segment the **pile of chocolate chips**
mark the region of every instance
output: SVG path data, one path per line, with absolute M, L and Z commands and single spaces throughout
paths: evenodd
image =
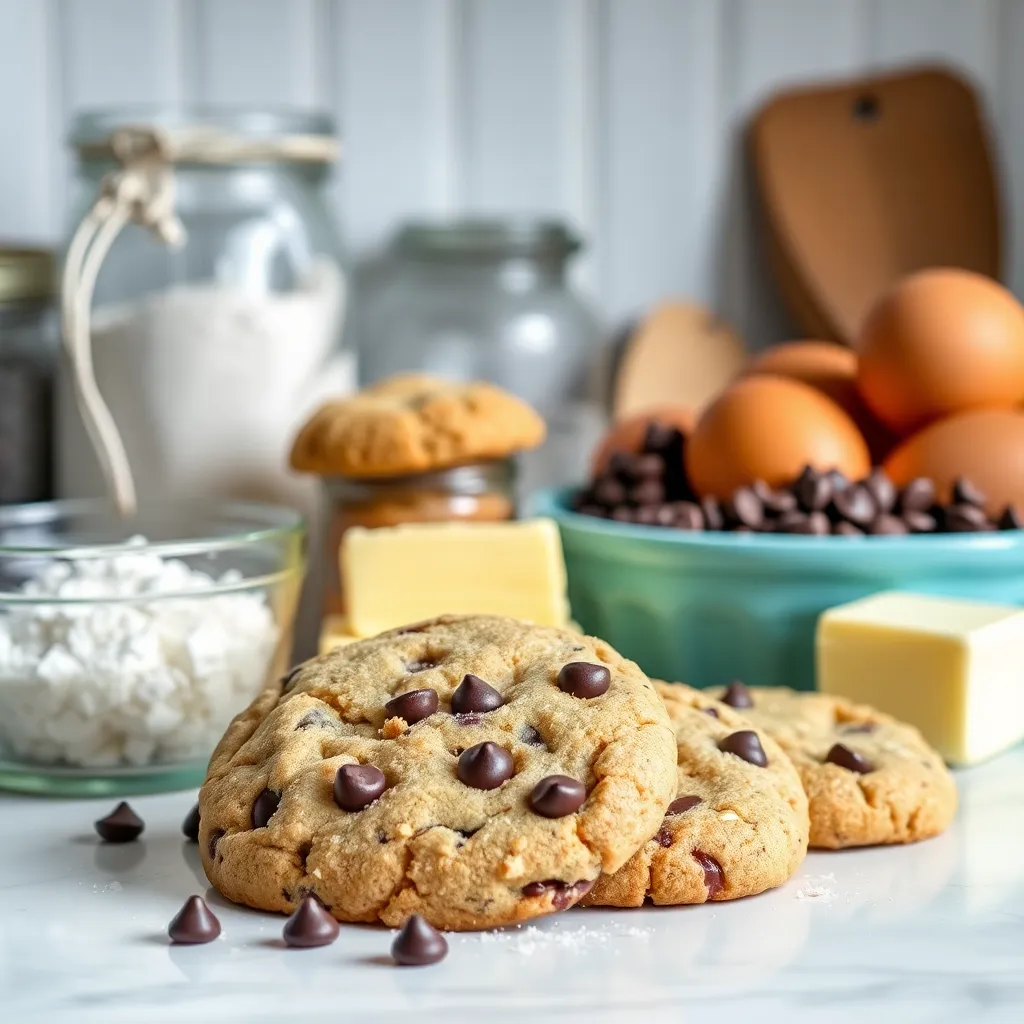
M 603 472 L 576 496 L 574 507 L 579 513 L 625 522 L 690 530 L 853 536 L 978 532 L 1024 528 L 1024 520 L 1014 505 L 1008 506 L 997 522 L 990 519 L 985 510 L 985 497 L 966 479 L 957 480 L 949 504 L 938 503 L 934 481 L 921 476 L 900 489 L 878 468 L 861 481 L 851 481 L 838 471 L 819 472 L 808 465 L 790 486 L 774 490 L 761 480 L 737 490 L 727 502 L 696 496 L 683 470 L 685 439 L 680 431 L 652 423 L 640 454 L 614 453 Z

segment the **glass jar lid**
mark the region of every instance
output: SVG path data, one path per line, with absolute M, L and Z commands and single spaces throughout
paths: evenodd
M 563 260 L 583 247 L 580 239 L 564 224 L 555 220 L 525 218 L 508 220 L 470 218 L 444 222 L 412 221 L 402 226 L 393 238 L 392 248 L 399 256 L 417 260 L 445 262 L 471 262 L 482 259 L 525 258 Z
M 0 303 L 44 302 L 50 299 L 54 292 L 54 260 L 51 252 L 40 249 L 14 248 L 0 248 Z

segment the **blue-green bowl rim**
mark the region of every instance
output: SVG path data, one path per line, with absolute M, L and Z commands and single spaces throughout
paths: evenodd
M 890 549 L 902 545 L 937 554 L 970 551 L 1006 551 L 1024 545 L 1024 530 L 953 534 L 878 535 L 861 537 L 750 533 L 744 534 L 715 531 L 689 531 L 619 522 L 579 513 L 571 508 L 570 499 L 578 488 L 560 487 L 539 490 L 530 495 L 527 504 L 530 515 L 551 517 L 580 532 L 617 540 L 637 540 L 677 547 L 726 550 L 750 550 L 794 554 L 859 549 L 862 544 L 887 545 Z

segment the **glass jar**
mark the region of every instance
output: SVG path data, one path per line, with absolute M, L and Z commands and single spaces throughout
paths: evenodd
M 48 500 L 52 495 L 52 389 L 56 348 L 50 313 L 53 288 L 53 262 L 51 254 L 42 250 L 0 249 L 0 505 Z
M 328 537 L 325 551 L 339 553 L 342 535 L 350 526 L 361 526 L 369 529 L 412 523 L 455 521 L 480 522 L 497 522 L 515 519 L 516 509 L 514 497 L 515 463 L 509 459 L 465 465 L 443 470 L 400 477 L 361 480 L 330 478 L 323 481 L 327 506 Z M 345 607 L 339 572 L 339 558 L 328 558 L 324 603 L 324 615 L 344 615 Z
M 522 458 L 522 489 L 583 478 L 590 449 L 604 424 L 597 403 L 587 394 L 590 371 L 598 350 L 598 325 L 588 308 L 567 284 L 567 268 L 582 244 L 562 223 L 540 220 L 510 221 L 467 220 L 444 224 L 410 223 L 399 230 L 393 240 L 378 284 L 366 288 L 357 313 L 356 331 L 361 383 L 369 384 L 400 371 L 418 370 L 456 379 L 485 379 L 504 387 L 530 403 L 547 421 L 550 435 L 545 447 Z

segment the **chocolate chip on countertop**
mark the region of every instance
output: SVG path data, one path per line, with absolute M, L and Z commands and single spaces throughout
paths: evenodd
M 1015 505 L 1012 504 L 1007 506 L 998 522 L 998 526 L 1000 530 L 1011 530 L 1024 529 L 1024 521 Z
M 693 502 L 685 501 L 675 503 L 672 507 L 674 514 L 674 525 L 679 529 L 691 531 L 699 531 L 704 529 L 705 523 L 704 514 L 700 506 Z
M 315 896 L 310 895 L 304 897 L 283 926 L 283 939 L 290 948 L 312 948 L 328 945 L 336 939 L 340 932 L 339 923 L 325 908 Z
M 985 531 L 991 526 L 983 509 L 972 504 L 955 504 L 945 510 L 944 517 L 947 531 L 956 533 Z
M 936 497 L 936 489 L 933 481 L 925 477 L 919 477 L 910 481 L 901 491 L 898 500 L 898 507 L 901 512 L 914 511 L 929 511 L 935 503 Z
M 751 487 L 741 487 L 734 492 L 731 498 L 725 505 L 725 513 L 727 519 L 753 530 L 759 529 L 764 521 L 764 509 L 761 501 Z
M 750 691 L 743 682 L 737 680 L 729 683 L 725 690 L 719 699 L 724 703 L 734 708 L 750 708 L 754 706 L 754 702 Z
M 682 814 L 703 802 L 700 797 L 695 795 L 688 795 L 677 798 L 671 802 L 666 810 L 666 815 Z
M 514 760 L 509 752 L 494 742 L 486 741 L 464 750 L 458 759 L 457 774 L 459 780 L 469 787 L 481 790 L 492 790 L 497 788 L 514 775 Z
M 265 788 L 257 797 L 252 807 L 252 827 L 256 829 L 266 827 L 272 817 L 277 810 L 281 799 L 281 794 Z
M 873 535 L 888 535 L 892 536 L 908 534 L 909 530 L 907 524 L 902 520 L 895 516 L 886 514 L 878 517 L 872 525 L 869 532 Z
M 853 484 L 834 495 L 831 506 L 834 511 L 841 519 L 863 528 L 870 526 L 880 511 L 876 500 L 865 484 Z
M 341 809 L 351 812 L 360 811 L 378 799 L 386 788 L 386 779 L 382 772 L 373 765 L 349 764 L 340 767 L 336 775 L 333 788 L 335 802 Z
M 435 690 L 428 688 L 410 690 L 393 698 L 385 704 L 385 710 L 389 718 L 397 717 L 403 719 L 407 724 L 412 725 L 425 719 L 436 712 L 438 705 L 438 697 Z
M 397 965 L 404 966 L 422 966 L 436 963 L 444 959 L 448 952 L 448 944 L 443 935 L 421 916 L 414 914 L 406 920 L 392 944 L 391 955 Z
M 196 803 L 185 818 L 182 825 L 182 831 L 186 838 L 193 842 L 198 842 L 199 838 L 200 822 L 200 813 L 199 804 Z
M 868 759 L 840 743 L 836 743 L 831 748 L 826 757 L 826 762 L 831 763 L 856 773 L 865 774 L 873 771 L 874 767 Z
M 957 505 L 968 505 L 980 507 L 985 505 L 986 500 L 985 496 L 971 481 L 964 477 L 959 477 L 954 483 L 952 491 L 952 504 Z
M 603 695 L 609 689 L 611 678 L 610 672 L 606 666 L 583 662 L 570 662 L 562 667 L 557 676 L 557 681 L 559 688 L 575 697 L 588 699 Z
M 583 783 L 566 775 L 551 775 L 540 780 L 533 789 L 530 796 L 530 806 L 536 813 L 548 818 L 560 818 L 573 813 L 581 807 L 586 798 L 586 789 Z
M 499 691 L 474 674 L 466 674 L 451 696 L 451 709 L 454 714 L 479 713 L 486 713 L 495 710 L 503 705 L 504 701 Z
M 913 533 L 928 533 L 935 532 L 938 527 L 938 523 L 935 517 L 928 512 L 911 509 L 903 513 L 902 518 L 909 530 Z
M 715 858 L 697 849 L 692 855 L 703 870 L 708 900 L 713 899 L 724 887 L 724 878 L 721 866 Z
M 143 821 L 132 809 L 127 802 L 121 801 L 110 814 L 94 823 L 95 829 L 104 842 L 115 844 L 127 843 L 136 840 L 142 833 L 145 826 Z
M 832 497 L 833 489 L 832 483 L 827 474 L 822 474 L 810 466 L 805 466 L 794 486 L 794 491 L 801 508 L 808 513 L 822 510 L 827 507 Z
M 756 731 L 751 730 L 741 730 L 724 737 L 717 745 L 722 752 L 730 753 L 755 766 L 764 767 L 768 765 L 768 759 Z
M 181 909 L 168 925 L 168 935 L 175 944 L 204 944 L 214 940 L 221 934 L 221 925 L 200 895 L 193 895 L 188 898 Z
M 720 503 L 713 496 L 708 496 L 701 499 L 700 504 L 704 519 L 705 528 L 712 531 L 722 530 L 724 524 L 724 518 Z
M 888 513 L 893 509 L 897 501 L 898 493 L 894 484 L 882 469 L 876 467 L 863 482 L 863 486 L 872 499 L 879 513 Z

